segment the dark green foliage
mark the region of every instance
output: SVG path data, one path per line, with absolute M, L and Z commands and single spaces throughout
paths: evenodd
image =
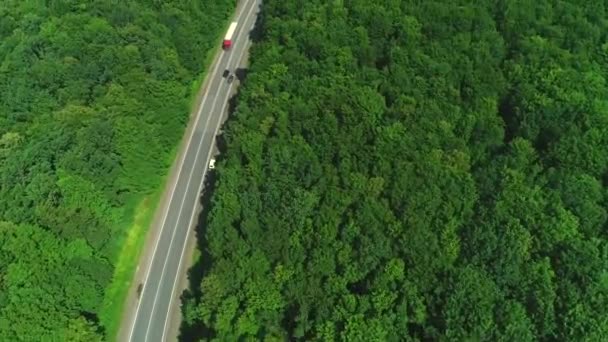
M 218 183 L 205 229 L 205 244 L 212 266 L 205 270 L 198 297 L 186 302 L 186 317 L 190 330 L 207 331 L 210 339 L 389 341 L 603 341 L 608 337 L 608 239 L 606 182 L 608 178 L 608 13 L 602 1 L 547 0 L 535 1 L 327 1 L 269 0 L 264 2 L 263 39 L 253 47 L 251 70 L 240 94 L 238 107 L 226 130 L 227 151 L 217 170 Z
M 109 1 L 28 1 L 6 0 L 0 7 L 0 337 L 8 341 L 92 341 L 107 338 L 99 316 L 105 289 L 111 281 L 119 248 L 131 220 L 132 206 L 159 186 L 171 160 L 171 152 L 181 137 L 187 120 L 190 85 L 203 68 L 204 60 L 217 38 L 234 6 L 234 1 L 220 0 L 191 2 Z

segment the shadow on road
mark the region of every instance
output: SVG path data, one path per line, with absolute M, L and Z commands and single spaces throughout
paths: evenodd
M 219 153 L 215 158 L 220 170 L 208 170 L 204 182 L 204 190 L 200 197 L 200 202 L 202 209 L 199 215 L 195 229 L 196 239 L 196 247 L 201 254 L 192 267 L 187 271 L 188 281 L 188 289 L 182 292 L 181 299 L 182 319 L 178 340 L 185 342 L 213 338 L 214 333 L 198 320 L 191 325 L 186 318 L 187 312 L 185 302 L 190 306 L 196 305 L 201 295 L 200 290 L 201 281 L 209 273 L 213 260 L 209 252 L 205 228 L 208 221 L 212 204 L 212 195 L 221 176 L 221 166 L 227 147 L 227 140 L 231 139 L 225 133 L 225 128 L 230 126 L 232 115 L 239 115 L 236 111 L 241 90 L 240 86 L 234 95 L 229 99 L 228 108 L 228 118 L 221 128 L 216 140 Z M 264 17 L 261 4 L 254 28 L 249 33 L 249 37 L 254 44 L 263 38 Z M 241 85 L 246 82 L 248 68 L 236 68 L 235 75 Z
M 182 292 L 180 298 L 181 302 L 182 318 L 178 340 L 181 341 L 196 341 L 202 339 L 211 337 L 211 332 L 206 329 L 201 329 L 200 325 L 193 326 L 187 321 L 186 302 L 190 305 L 196 303 L 200 295 L 200 284 L 210 267 L 212 260 L 207 248 L 207 242 L 204 229 L 203 228 L 204 224 L 208 219 L 211 207 L 211 197 L 216 185 L 216 173 L 210 169 L 207 173 L 203 193 L 200 198 L 200 202 L 202 205 L 202 210 L 199 215 L 195 229 L 196 243 L 196 248 L 200 251 L 201 255 L 187 272 L 188 282 L 188 288 Z
M 258 14 L 256 18 L 256 21 L 253 28 L 249 33 L 250 40 L 254 43 L 253 44 L 260 42 L 263 38 L 263 34 L 264 30 L 263 29 L 265 26 L 265 18 L 263 8 L 263 3 L 262 3 L 260 4 L 259 5 Z
M 209 252 L 206 234 L 206 227 L 212 207 L 212 196 L 217 184 L 219 177 L 217 170 L 207 170 L 203 191 L 199 198 L 202 209 L 199 214 L 195 228 L 196 248 L 200 252 L 200 256 L 187 272 L 188 282 L 188 289 L 182 292 L 180 297 L 182 305 L 181 309 L 183 319 L 181 323 L 178 340 L 183 342 L 212 338 L 212 332 L 205 327 L 199 322 L 194 323 L 194 325 L 189 324 L 186 318 L 187 313 L 185 303 L 193 304 L 197 303 L 201 295 L 200 288 L 201 281 L 208 273 L 213 261 L 212 257 Z M 221 161 L 224 159 L 223 154 L 226 150 L 226 143 L 224 133 L 220 133 L 216 138 L 216 143 L 220 153 L 215 157 L 216 163 L 221 165 Z M 235 111 L 240 90 L 237 90 L 236 94 L 229 99 L 228 110 L 228 118 L 219 131 L 224 132 L 225 127 L 229 125 L 229 120 Z M 237 69 L 244 75 L 246 75 L 246 69 Z M 238 80 L 243 80 L 240 76 Z

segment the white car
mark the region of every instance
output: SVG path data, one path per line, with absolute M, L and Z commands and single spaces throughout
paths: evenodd
M 215 168 L 215 164 L 216 160 L 212 158 L 209 163 L 209 169 L 213 169 Z

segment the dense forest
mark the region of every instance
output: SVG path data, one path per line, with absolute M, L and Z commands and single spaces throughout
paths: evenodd
M 192 85 L 203 70 L 206 58 L 222 32 L 235 1 L 223 0 L 191 1 L 68 1 L 2 0 L 0 7 L 0 336 L 2 341 L 90 341 L 109 339 L 106 322 L 121 317 L 102 317 L 106 289 L 112 281 L 117 258 L 138 202 L 161 187 L 188 118 Z
M 187 339 L 244 340 L 411 341 L 605 341 L 608 337 L 608 83 L 608 4 L 601 0 L 424 0 L 264 0 L 261 23 L 262 38 L 253 48 L 251 66 L 225 131 L 226 153 L 218 164 L 216 188 L 199 242 L 210 264 L 185 305 Z

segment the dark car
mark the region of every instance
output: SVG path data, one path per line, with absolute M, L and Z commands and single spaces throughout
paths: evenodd
M 230 73 L 231 72 L 227 69 L 223 71 L 222 77 L 224 78 L 228 77 L 228 76 Z
M 140 283 L 137 288 L 137 298 L 140 298 L 143 288 L 143 283 Z

